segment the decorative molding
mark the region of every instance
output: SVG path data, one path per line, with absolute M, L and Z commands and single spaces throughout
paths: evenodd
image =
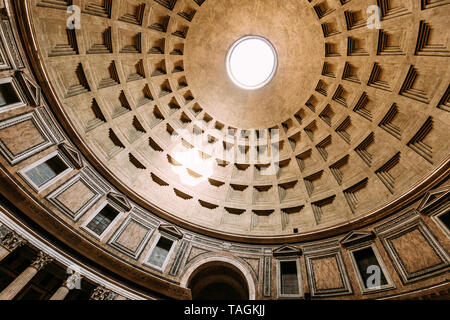
M 89 14 L 105 18 L 111 18 L 112 2 L 112 0 L 105 0 L 102 5 L 98 5 L 96 2 L 92 3 L 88 3 L 93 1 L 86 1 L 83 12 Z
M 78 150 L 65 143 L 61 143 L 63 144 L 58 145 L 58 149 L 68 158 L 75 168 L 80 169 L 84 167 L 82 156 L 78 151 Z
M 9 61 L 9 59 L 7 51 L 5 48 L 5 46 L 1 40 L 0 43 L 0 70 L 7 70 L 12 68 L 11 64 Z
M 339 247 L 339 241 L 337 240 L 329 240 L 318 243 L 310 244 L 303 246 L 303 250 L 304 254 L 313 252 L 326 251 L 332 249 L 338 249 Z
M 211 239 L 203 237 L 197 236 L 197 235 L 193 237 L 193 241 L 198 243 L 201 244 L 213 247 L 221 247 L 223 246 L 223 242 L 219 241 L 215 241 Z
M 376 236 L 375 236 L 374 232 L 370 231 L 350 231 L 341 241 L 340 239 L 340 244 L 344 246 L 345 247 L 349 247 L 362 243 L 369 242 L 375 239 Z
M 67 7 L 71 5 L 72 5 L 73 0 L 39 0 L 37 4 L 37 6 L 52 8 L 52 9 L 67 10 Z
M 179 239 L 183 238 L 183 234 L 180 230 L 180 229 L 173 225 L 163 223 L 159 226 L 159 230 L 160 232 L 164 232 L 173 236 Z
M 393 103 L 389 110 L 383 118 L 378 125 L 380 127 L 390 134 L 396 138 L 396 139 L 401 140 L 402 133 L 402 129 L 393 123 L 392 123 L 394 119 L 395 119 L 399 112 L 398 107 L 395 102 Z
M 121 194 L 114 192 L 110 191 L 106 197 L 116 204 L 126 212 L 131 210 L 132 207 L 127 197 Z
M 387 231 L 388 231 L 396 226 L 397 226 L 404 222 L 417 217 L 418 216 L 417 211 L 413 210 L 410 210 L 405 213 L 389 221 L 385 222 L 378 226 L 374 229 L 376 234 L 378 235 Z
M 302 249 L 289 245 L 284 245 L 282 246 L 277 248 L 273 250 L 273 256 L 278 258 L 279 257 L 297 257 L 302 255 Z
M 26 95 L 30 104 L 30 105 L 35 106 L 37 107 L 41 105 L 41 95 L 42 95 L 40 86 L 27 74 L 22 71 L 16 71 L 15 76 L 19 81 L 22 87 L 22 88 Z
M 266 297 L 271 297 L 271 269 L 272 265 L 270 256 L 266 256 L 264 257 L 263 276 L 263 296 Z
M 7 19 L 2 18 L 0 21 L 0 37 L 4 51 L 6 51 L 4 55 L 8 57 L 7 61 L 4 61 L 3 66 L 0 66 L 0 69 L 21 69 L 25 67 L 22 57 L 17 45 L 12 28 L 11 27 L 11 22 Z
M 440 100 L 437 106 L 437 108 L 438 108 L 445 111 L 450 112 L 450 85 L 449 85 L 446 90 L 444 94 Z
M 85 166 L 82 170 L 82 172 L 98 186 L 104 194 L 107 194 L 111 189 L 109 183 L 99 176 L 97 172 L 89 166 Z
M 307 250 L 305 248 L 305 260 L 309 284 L 312 297 L 328 297 L 348 295 L 352 294 L 353 292 L 352 288 L 339 246 L 337 241 L 332 241 L 322 244 L 309 246 Z M 342 286 L 340 287 L 325 289 L 321 289 L 317 287 L 316 275 L 314 269 L 314 263 L 320 263 L 321 260 L 331 258 L 335 260 L 336 266 Z
M 181 265 L 181 263 L 185 256 L 188 248 L 191 242 L 187 240 L 183 240 L 181 243 L 174 261 L 169 272 L 169 275 L 173 276 L 177 276 Z
M 253 247 L 242 245 L 230 245 L 230 251 L 238 252 L 242 252 L 256 254 L 260 254 L 262 249 L 258 247 Z
M 404 4 L 400 4 L 391 0 L 377 0 L 378 7 L 380 8 L 381 18 L 382 21 L 393 18 L 396 18 L 405 15 L 411 14 L 411 11 L 406 7 L 408 6 L 408 2 L 403 0 Z
M 157 225 L 148 222 L 146 218 L 138 214 L 138 212 L 133 210 L 132 212 L 126 219 L 111 238 L 108 243 L 110 245 L 114 248 L 127 255 L 137 260 L 144 249 L 146 244 L 153 234 L 155 229 L 156 229 Z M 136 223 L 142 228 L 147 230 L 145 235 L 141 238 L 135 250 L 129 248 L 122 244 L 118 242 L 119 238 L 123 235 L 131 223 Z M 128 237 L 134 238 L 137 236 L 132 234 L 127 234 Z
M 383 67 L 377 62 L 373 62 L 373 66 L 367 85 L 378 89 L 390 92 L 392 92 L 391 84 L 387 81 L 383 80 L 382 76 L 385 71 Z
M 402 283 L 406 285 L 412 283 L 442 274 L 448 272 L 450 264 L 450 258 L 433 234 L 422 220 L 419 214 L 416 210 L 412 209 L 406 213 L 394 219 L 375 228 L 375 232 L 378 236 L 401 278 Z M 430 248 L 439 262 L 419 270 L 409 271 L 405 262 L 399 254 L 394 245 L 393 241 L 412 232 L 418 232 L 423 239 Z
M 426 193 L 417 208 L 417 210 L 424 214 L 433 214 L 437 211 L 450 206 L 450 188 L 441 188 L 430 191 Z
M 377 55 L 387 55 L 385 56 L 394 55 L 402 55 L 402 56 L 406 55 L 403 50 L 401 41 L 392 43 L 393 34 L 392 33 L 385 30 L 380 29 L 378 35 Z
M 34 109 L 34 112 L 36 112 L 42 120 L 48 129 L 51 135 L 56 142 L 56 143 L 60 143 L 65 140 L 65 137 L 61 131 L 59 125 L 57 125 L 54 119 L 50 114 L 49 109 L 50 108 L 46 105 L 45 107 L 41 107 Z

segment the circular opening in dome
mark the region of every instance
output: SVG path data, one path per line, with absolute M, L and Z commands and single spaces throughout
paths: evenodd
M 277 58 L 275 49 L 267 39 L 257 36 L 247 36 L 236 41 L 229 51 L 227 57 L 227 68 L 228 74 L 234 83 L 241 88 L 249 90 L 254 90 L 265 86 L 273 77 L 275 73 L 277 65 Z

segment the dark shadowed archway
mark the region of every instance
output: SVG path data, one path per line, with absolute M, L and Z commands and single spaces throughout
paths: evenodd
M 188 282 L 188 286 L 191 290 L 193 300 L 249 300 L 249 291 L 246 279 L 242 273 L 234 266 L 230 264 L 216 261 L 204 264 L 196 269 L 191 276 Z

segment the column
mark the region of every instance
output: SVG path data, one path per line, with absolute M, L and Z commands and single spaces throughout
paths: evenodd
M 64 300 L 68 293 L 73 289 L 80 289 L 81 274 L 77 272 L 75 272 L 68 276 L 68 277 L 63 284 L 53 295 L 50 299 L 51 300 Z
M 98 286 L 93 292 L 91 295 L 90 300 L 114 300 L 117 298 L 117 294 L 106 288 L 102 286 Z
M 40 251 L 37 257 L 26 270 L 21 273 L 13 282 L 0 293 L 0 300 L 12 300 L 28 283 L 35 275 L 49 263 L 54 260 L 48 255 L 41 251 Z
M 0 261 L 1 261 L 17 248 L 26 243 L 26 240 L 25 240 L 19 235 L 14 231 L 10 230 L 8 230 L 6 234 L 2 237 L 1 236 L 2 232 L 0 232 Z

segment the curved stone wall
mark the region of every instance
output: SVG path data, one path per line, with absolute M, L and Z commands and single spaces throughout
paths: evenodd
M 16 2 L 13 7 L 7 0 L 1 27 L 2 51 L 0 125 L 0 191 L 3 196 L 1 222 L 55 259 L 62 258 L 48 247 L 72 249 L 83 259 L 101 269 L 95 281 L 129 299 L 167 297 L 181 299 L 191 297 L 185 277 L 204 261 L 235 261 L 249 283 L 250 296 L 260 299 L 297 298 L 328 299 L 348 299 L 417 297 L 448 290 L 449 250 L 448 210 L 449 206 L 448 157 L 448 136 L 445 131 L 448 120 L 448 72 L 437 68 L 446 54 L 426 55 L 428 49 L 415 51 L 413 35 L 424 27 L 422 20 L 439 22 L 441 13 L 448 14 L 447 6 L 405 7 L 401 15 L 385 13 L 395 33 L 394 21 L 411 21 L 409 46 L 399 48 L 407 54 L 396 58 L 404 62 L 390 93 L 383 93 L 384 78 L 375 78 L 388 72 L 375 69 L 388 65 L 394 57 L 365 48 L 372 60 L 364 56 L 345 55 L 325 57 L 325 74 L 319 76 L 321 83 L 331 85 L 325 97 L 321 84 L 313 95 L 324 109 L 314 111 L 312 101 L 301 109 L 324 128 L 314 132 L 333 135 L 333 141 L 343 136 L 325 122 L 331 118 L 330 108 L 341 108 L 346 100 L 349 106 L 338 111 L 340 115 L 357 119 L 362 124 L 355 127 L 366 143 L 351 138 L 350 143 L 338 140 L 351 151 L 348 160 L 361 161 L 360 166 L 337 161 L 353 176 L 330 189 L 318 187 L 315 172 L 320 169 L 331 177 L 346 177 L 328 161 L 318 162 L 310 180 L 299 171 L 296 179 L 279 180 L 289 185 L 294 180 L 303 181 L 306 190 L 323 190 L 307 197 L 303 205 L 292 200 L 292 207 L 277 206 L 278 229 L 257 227 L 263 222 L 272 227 L 274 212 L 265 215 L 270 206 L 249 204 L 233 207 L 225 201 L 217 209 L 210 209 L 212 201 L 190 196 L 188 190 L 177 188 L 133 156 L 136 145 L 123 144 L 124 149 L 106 162 L 94 155 L 80 124 L 86 113 L 82 101 L 91 102 L 102 94 L 91 77 L 100 66 L 82 46 L 82 35 L 76 34 L 78 52 L 69 56 L 45 55 L 40 63 L 34 46 L 47 42 L 33 43 L 23 31 L 45 25 L 45 19 L 38 23 L 32 21 L 39 12 L 64 12 L 66 0 L 55 8 L 46 6 L 50 1 Z M 247 225 L 239 218 L 227 220 L 245 228 L 241 230 L 214 225 L 212 229 L 185 222 L 177 224 L 176 212 L 147 206 L 130 188 L 139 187 L 141 178 L 158 185 L 147 199 L 169 197 L 166 201 L 190 210 L 197 211 L 199 202 L 208 223 L 214 220 L 214 210 L 228 208 L 233 216 L 250 218 Z M 95 129 L 106 128 L 113 143 L 125 141 L 119 132 L 137 124 L 119 126 L 119 120 L 128 113 L 138 118 L 138 107 L 132 103 L 131 109 L 116 119 L 109 118 L 83 119 L 94 126 L 91 138 L 103 138 Z M 375 260 L 384 277 L 383 284 L 377 289 L 368 289 L 360 268 L 365 258 L 373 264 Z M 298 290 L 293 296 L 281 290 L 282 263 L 296 262 Z M 340 23 L 331 36 L 324 27 L 326 42 L 348 42 L 350 48 L 365 46 L 358 42 L 352 44 L 348 37 L 358 37 L 353 27 L 346 31 Z M 162 236 L 173 242 L 162 268 L 151 264 L 152 255 Z M 116 215 L 100 234 L 93 232 L 89 225 L 104 208 L 110 208 Z M 358 10 L 357 1 L 353 0 L 318 18 L 319 24 Z M 118 6 L 111 10 L 119 19 L 112 21 L 114 41 L 119 41 L 118 25 L 134 30 L 129 15 L 119 16 Z M 354 77 L 346 63 L 364 66 L 368 72 L 357 76 L 360 82 L 354 85 L 346 79 L 339 79 L 342 73 Z M 334 226 L 340 220 L 330 219 L 328 224 L 302 224 L 302 219 L 334 218 L 333 214 L 352 217 L 349 222 Z M 72 80 L 82 80 L 78 66 L 89 65 L 84 71 L 89 91 L 70 86 Z M 145 53 L 121 53 L 116 43 L 112 53 L 104 53 L 113 61 L 119 61 L 124 54 L 142 57 Z M 369 109 L 364 93 L 380 97 L 384 108 Z M 421 87 L 430 99 L 426 102 L 413 99 L 418 87 L 407 88 L 411 83 L 431 87 Z M 56 74 L 72 64 L 77 66 L 74 74 L 63 72 L 59 89 L 54 88 Z M 46 49 L 56 47 L 58 53 L 71 51 L 55 35 L 47 38 L 57 41 Z M 127 187 L 110 177 L 111 171 L 120 178 L 121 171 L 134 182 Z M 370 141 L 361 133 L 362 129 L 374 132 L 368 136 L 383 143 L 369 152 Z M 362 220 L 351 220 L 359 215 L 387 200 L 388 202 Z M 122 88 L 128 97 L 131 84 L 118 76 L 120 84 L 109 89 Z M 314 12 L 326 12 L 326 0 L 311 3 Z M 141 111 L 162 103 L 155 93 L 154 101 L 140 106 Z M 58 90 L 65 86 L 78 95 L 65 98 Z M 181 0 L 173 10 L 159 8 L 155 1 L 152 5 L 173 16 L 182 5 Z M 380 156 L 375 165 L 367 166 L 367 153 Z M 135 82 L 149 85 L 152 92 L 155 79 L 146 77 Z M 51 235 L 53 243 L 42 247 L 43 233 Z M 321 157 L 314 137 L 306 144 Z M 410 106 L 403 118 L 397 115 L 400 105 Z M 371 247 L 372 255 L 362 257 L 355 253 Z M 169 152 L 154 140 L 150 148 L 159 146 L 166 159 Z M 414 68 L 430 70 L 428 66 L 436 67 L 435 71 L 415 74 Z M 352 101 L 343 91 L 351 88 L 356 92 Z M 146 134 L 137 139 L 148 140 L 153 131 L 146 127 Z M 44 163 L 54 175 L 41 175 Z M 93 115 L 99 116 L 103 106 L 93 106 Z M 273 180 L 272 187 L 280 196 L 279 181 Z M 173 82 L 174 74 L 155 76 Z M 388 52 L 395 49 L 395 42 L 386 41 Z M 419 80 L 420 75 L 432 75 L 430 82 Z M 301 123 L 297 128 L 287 132 L 306 132 Z M 64 165 L 47 162 L 57 156 Z M 69 101 L 73 102 L 71 118 L 67 116 Z M 400 132 L 400 139 L 395 136 L 401 123 L 406 125 Z M 233 181 L 230 176 L 222 181 L 228 187 Z M 81 2 L 82 8 L 89 14 L 88 2 Z M 408 119 L 392 126 L 391 119 Z M 179 104 L 182 112 L 188 113 L 188 105 Z M 378 118 L 367 119 L 371 109 Z M 45 73 L 49 65 L 56 67 L 53 72 Z M 125 154 L 126 162 L 113 157 Z M 173 58 L 165 50 L 164 61 Z M 199 115 L 204 115 L 208 106 L 203 106 Z M 359 109 L 349 101 L 365 105 Z M 130 169 L 129 164 L 147 167 Z M 181 89 L 170 95 L 177 99 Z M 153 59 L 144 57 L 148 67 Z M 386 36 L 378 29 L 379 40 Z M 289 236 L 295 227 L 300 233 Z M 420 140 L 432 133 L 430 140 Z M 176 191 L 172 194 L 165 192 L 171 188 Z M 432 157 L 426 151 L 431 145 Z M 286 236 L 278 237 L 282 229 Z M 114 97 L 111 91 L 105 98 Z M 371 184 L 379 186 L 368 190 Z M 227 221 L 223 215 L 218 221 Z M 291 124 L 298 120 L 294 115 Z

